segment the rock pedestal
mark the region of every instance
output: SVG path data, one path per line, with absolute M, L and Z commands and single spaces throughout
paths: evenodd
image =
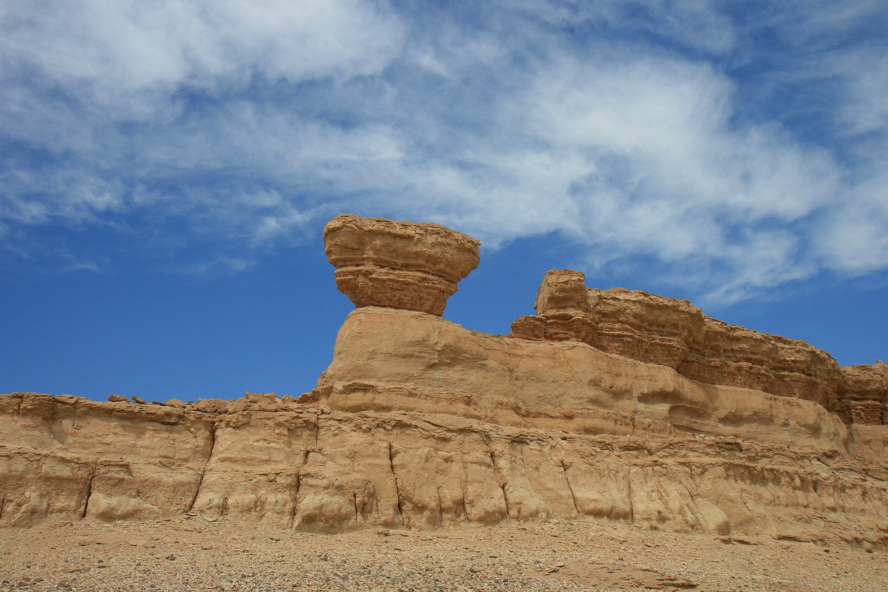
M 330 263 L 337 268 L 335 274 L 337 288 L 348 296 L 357 307 L 374 306 L 416 311 L 441 316 L 446 306 L 446 301 L 457 289 L 457 283 L 477 267 L 480 257 L 478 240 L 440 225 L 429 223 L 399 222 L 376 218 L 364 218 L 352 215 L 340 215 L 327 224 L 323 233 L 326 254 Z

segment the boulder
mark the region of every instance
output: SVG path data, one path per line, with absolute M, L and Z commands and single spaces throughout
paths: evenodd
M 326 225 L 323 234 L 326 254 L 330 263 L 336 267 L 335 275 L 337 288 L 348 296 L 357 307 L 374 306 L 417 311 L 440 316 L 445 309 L 447 300 L 457 289 L 457 283 L 478 266 L 480 256 L 479 251 L 480 241 L 437 224 L 427 223 L 396 222 L 377 218 L 364 218 L 352 215 L 340 215 Z

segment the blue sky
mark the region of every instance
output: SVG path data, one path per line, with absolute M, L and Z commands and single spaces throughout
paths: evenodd
M 442 223 L 483 240 L 481 263 L 452 298 L 444 316 L 469 328 L 503 334 L 520 314 L 532 314 L 535 291 L 547 268 L 581 269 L 590 287 L 622 286 L 690 300 L 711 316 L 761 331 L 809 341 L 848 365 L 888 358 L 888 2 L 824 2 L 584 2 L 525 0 L 484 2 L 265 1 L 6 0 L 0 14 L 0 393 L 25 390 L 103 399 L 113 393 L 156 399 L 232 398 L 248 391 L 297 395 L 310 389 L 331 359 L 336 330 L 353 305 L 336 290 L 320 237 L 325 222 L 340 213 Z

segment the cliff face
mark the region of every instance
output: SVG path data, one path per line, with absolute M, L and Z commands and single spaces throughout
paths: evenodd
M 237 401 L 204 400 L 164 405 L 124 401 L 99 403 L 73 397 L 18 393 L 0 397 L 0 525 L 26 525 L 44 519 L 141 519 L 191 512 L 210 520 L 259 521 L 286 528 L 331 531 L 370 525 L 424 527 L 452 524 L 590 517 L 630 521 L 642 526 L 686 531 L 760 533 L 792 538 L 884 542 L 888 536 L 888 428 L 858 423 L 860 405 L 884 404 L 886 375 L 882 366 L 839 371 L 830 357 L 805 344 L 732 328 L 708 318 L 690 304 L 637 292 L 588 290 L 577 272 L 550 274 L 539 291 L 536 316 L 518 319 L 512 336 L 494 336 L 467 330 L 411 304 L 441 299 L 411 296 L 415 281 L 392 281 L 393 273 L 361 272 L 362 294 L 386 294 L 387 307 L 374 306 L 360 297 L 338 334 L 333 361 L 312 392 L 297 398 L 250 394 Z M 330 262 L 352 270 L 358 257 L 333 255 Z M 398 240 L 425 234 L 398 222 Z M 831 409 L 844 403 L 855 422 L 848 425 Z M 399 269 L 420 269 L 403 251 Z M 385 233 L 376 233 L 374 250 L 385 252 Z M 381 223 L 346 220 L 354 228 Z
M 888 365 L 881 362 L 875 365 L 862 365 L 845 367 L 841 368 L 843 380 L 839 390 L 839 403 L 837 411 L 846 421 L 862 424 L 888 424 Z
M 548 271 L 539 290 L 535 304 L 538 315 L 521 317 L 512 324 L 512 336 L 528 340 L 579 341 L 603 351 L 646 362 L 666 366 L 691 379 L 708 384 L 742 387 L 781 396 L 813 401 L 838 414 L 847 423 L 883 424 L 885 420 L 885 403 L 888 398 L 888 375 L 884 365 L 840 368 L 830 355 L 802 341 L 756 332 L 708 317 L 688 302 L 620 288 L 602 290 L 586 288 L 584 273 L 570 270 Z

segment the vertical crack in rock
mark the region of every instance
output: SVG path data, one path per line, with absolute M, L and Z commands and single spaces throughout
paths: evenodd
M 462 462 L 463 473 L 462 490 L 462 501 L 463 517 L 464 521 L 469 522 L 469 519 L 467 505 L 468 483 L 468 470 L 464 459 Z
M 356 524 L 358 523 L 359 513 L 357 498 L 357 494 L 353 492 L 353 497 L 354 513 L 355 517 L 354 520 Z
M 312 432 L 314 439 L 314 450 L 318 450 L 319 435 L 320 427 L 320 420 L 318 415 L 315 415 L 315 420 L 312 426 Z
M 92 493 L 93 482 L 95 478 L 97 470 L 97 466 L 92 466 L 90 470 L 89 476 L 86 489 L 86 495 L 83 508 L 81 515 L 81 519 L 85 519 L 87 515 L 89 503 Z
M 7 498 L 4 497 L 0 498 L 0 521 L 2 521 L 3 512 L 6 504 L 6 499 Z
M 187 509 L 188 513 L 192 512 L 195 504 L 200 492 L 208 466 L 213 456 L 216 442 L 216 424 L 214 421 L 209 428 L 209 450 L 203 465 L 198 483 L 196 487 L 192 498 Z
M 436 492 L 438 511 L 438 521 L 439 519 L 438 526 L 444 526 L 443 515 L 443 510 L 440 493 L 441 487 L 440 485 L 436 488 Z
M 501 486 L 503 497 L 504 504 L 506 509 L 506 519 L 511 521 L 511 515 L 509 503 L 508 498 L 506 491 L 506 483 Z
M 497 465 L 494 451 L 492 449 L 488 449 L 488 453 L 490 458 L 494 474 L 502 492 L 504 505 L 506 512 L 506 519 L 511 520 L 509 501 L 506 492 L 507 480 L 502 470 Z
M 574 508 L 578 515 L 581 515 L 577 505 L 576 498 L 565 467 L 564 460 L 561 460 L 560 465 L 562 469 L 564 478 L 566 484 L 572 500 Z
M 632 467 L 630 466 L 628 471 L 626 475 L 627 493 L 629 505 L 629 521 L 634 524 L 634 506 L 632 486 L 631 479 L 631 473 Z
M 298 508 L 298 499 L 302 478 L 301 471 L 302 467 L 300 467 L 300 472 L 297 473 L 296 478 L 296 484 L 295 491 L 293 495 L 293 503 L 290 515 L 288 528 L 294 528 L 296 524 Z M 308 451 L 306 451 L 304 459 L 307 459 Z
M 391 441 L 388 442 L 388 449 L 390 468 L 394 484 L 397 501 L 398 516 L 403 516 L 403 511 L 401 495 L 399 489 L 397 476 L 394 469 L 393 460 L 393 450 Z

